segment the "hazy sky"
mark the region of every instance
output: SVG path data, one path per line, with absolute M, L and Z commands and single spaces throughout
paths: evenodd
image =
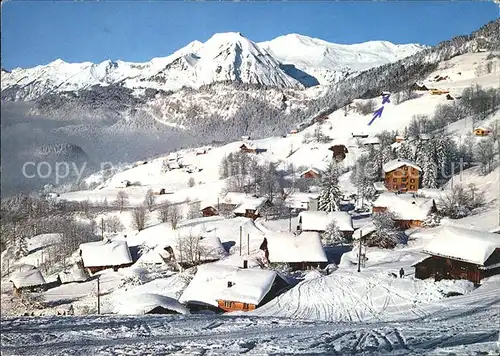
M 232 31 L 239 32 L 255 42 L 271 39 L 284 34 L 297 33 L 338 43 L 357 43 L 372 40 L 386 40 L 396 43 L 417 43 L 432 45 L 457 35 L 467 34 L 499 16 L 499 7 L 492 2 L 432 1 L 400 1 L 314 2 L 310 1 L 266 2 L 255 1 L 251 2 L 121 1 L 93 1 L 73 2 L 12 0 L 2 4 L 2 67 L 8 69 L 45 64 L 58 58 L 71 62 L 91 61 L 96 63 L 106 59 L 132 61 L 147 61 L 154 57 L 166 56 L 194 40 L 205 41 L 215 33 Z

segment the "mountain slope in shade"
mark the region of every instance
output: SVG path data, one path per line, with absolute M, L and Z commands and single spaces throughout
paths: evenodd
M 357 44 L 348 45 L 331 43 L 326 41 L 297 34 L 280 36 L 273 40 L 259 43 L 259 46 L 265 49 L 274 57 L 284 64 L 293 64 L 299 69 L 315 77 L 322 84 L 327 84 L 335 81 L 349 74 L 396 61 L 414 54 L 427 47 L 416 44 L 397 45 L 386 41 L 373 41 Z
M 389 42 L 370 42 L 353 45 L 340 45 L 295 34 L 279 37 L 271 41 L 256 44 L 239 33 L 217 33 L 204 43 L 195 40 L 167 57 L 155 58 L 148 62 L 140 63 L 107 60 L 97 64 L 89 62 L 77 63 L 67 63 L 59 59 L 48 64 L 26 69 L 17 68 L 9 72 L 2 69 L 2 98 L 8 100 L 32 100 L 48 93 L 86 89 L 96 85 L 105 86 L 112 84 L 120 84 L 133 89 L 151 88 L 176 91 L 184 86 L 195 88 L 216 82 L 234 81 L 275 87 L 301 89 L 305 87 L 334 82 L 354 72 L 391 62 L 412 54 L 424 48 L 418 45 L 395 45 Z

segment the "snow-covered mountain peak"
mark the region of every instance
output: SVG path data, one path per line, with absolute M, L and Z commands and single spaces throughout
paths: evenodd
M 118 83 L 132 89 L 150 88 L 176 91 L 185 86 L 195 88 L 208 84 L 230 81 L 297 89 L 318 84 L 331 84 L 355 72 L 367 69 L 397 60 L 419 51 L 423 47 L 416 45 L 397 45 L 383 41 L 375 41 L 353 45 L 341 45 L 294 33 L 278 37 L 271 41 L 256 43 L 249 39 L 239 32 L 214 33 L 205 43 L 195 40 L 168 56 L 155 58 L 143 63 L 107 60 L 95 64 L 90 62 L 76 63 L 68 63 L 60 58 L 47 64 L 25 69 L 18 68 L 10 72 L 2 71 L 2 87 L 3 97 L 13 100 L 33 100 L 49 92 L 72 91 L 84 89 L 97 85 L 105 86 Z

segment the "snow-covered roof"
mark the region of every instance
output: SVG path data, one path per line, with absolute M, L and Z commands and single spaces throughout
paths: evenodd
M 406 166 L 412 167 L 420 171 L 421 171 L 421 168 L 413 162 L 409 160 L 403 159 L 395 159 L 388 162 L 383 165 L 383 170 L 385 173 L 390 172 L 396 169 L 401 167 Z
M 436 231 L 437 237 L 431 241 L 423 250 L 423 252 L 434 255 L 460 260 L 471 263 L 480 265 L 484 265 L 485 262 L 497 248 L 500 248 L 500 238 L 497 234 L 449 226 L 440 226 Z
M 424 220 L 430 212 L 433 206 L 433 199 L 429 199 L 420 197 L 416 197 L 411 193 L 401 194 L 386 192 L 388 193 L 383 193 L 372 203 L 373 207 L 385 207 L 389 211 L 393 213 L 401 220 Z
M 128 246 L 126 241 L 118 240 L 111 241 L 110 239 L 106 241 L 102 241 L 86 243 L 80 245 L 82 259 L 85 267 L 92 267 L 115 266 L 132 263 L 132 260 Z
M 352 223 L 352 219 L 350 215 L 346 212 L 342 212 L 338 211 L 334 212 L 316 211 L 304 211 L 299 214 L 299 220 L 301 219 L 302 223 L 300 228 L 304 231 L 325 231 L 328 225 L 334 220 L 340 231 L 354 231 Z
M 475 127 L 474 130 L 480 130 L 487 131 L 491 131 L 491 128 L 487 126 L 477 126 L 479 127 Z
M 252 268 L 244 269 L 232 266 L 211 263 L 198 266 L 196 275 L 183 293 L 179 300 L 184 303 L 189 302 L 206 304 L 214 306 L 218 306 L 218 300 L 234 301 L 258 305 L 270 290 L 277 275 L 274 271 L 257 268 Z M 228 287 L 228 282 L 232 283 L 232 287 Z
M 248 210 L 253 210 L 257 211 L 267 202 L 267 198 L 265 197 L 262 197 L 258 198 L 249 198 L 246 200 L 239 206 L 234 210 L 234 213 L 239 214 L 243 214 Z
M 303 232 L 299 235 L 295 235 L 290 232 L 273 232 L 266 235 L 269 254 L 269 260 L 272 262 L 282 262 L 286 263 L 299 262 L 328 262 L 328 260 L 321 243 L 321 239 L 319 233 L 310 231 L 312 232 Z
M 150 264 L 163 264 L 165 263 L 165 259 L 169 257 L 169 254 L 160 246 L 158 246 L 142 254 L 137 261 L 137 263 Z
M 253 196 L 249 194 L 245 193 L 235 192 L 229 192 L 220 200 L 223 202 L 227 204 L 232 204 L 236 205 L 241 204 L 245 201 L 249 199 L 253 198 Z
M 384 183 L 385 182 L 374 182 L 373 185 L 376 190 L 380 192 L 387 191 L 387 189 Z
M 62 283 L 82 282 L 87 280 L 88 278 L 84 270 L 77 265 L 75 264 L 70 271 L 64 271 L 60 273 L 59 272 L 59 277 Z
M 307 169 L 300 173 L 300 176 L 304 175 L 306 173 L 311 171 L 319 175 L 323 174 L 321 170 L 317 168 L 312 168 L 312 167 L 308 169 Z
M 151 311 L 157 307 L 161 307 L 181 314 L 189 314 L 189 310 L 178 301 L 170 297 L 153 293 L 148 293 L 133 295 L 127 293 L 124 297 L 120 299 L 115 308 L 115 312 L 118 314 L 132 315 L 145 314 Z
M 24 271 L 20 271 L 12 273 L 10 277 L 10 281 L 13 282 L 14 286 L 17 288 L 36 286 L 45 284 L 46 282 L 44 278 L 39 269 L 36 268 L 34 269 Z
M 379 144 L 380 142 L 380 140 L 376 137 L 368 137 L 363 139 L 362 140 L 362 144 L 365 145 L 372 145 Z
M 353 239 L 358 239 L 368 235 L 377 230 L 376 229 L 376 228 L 372 221 L 360 227 L 356 230 L 354 231 L 353 235 Z

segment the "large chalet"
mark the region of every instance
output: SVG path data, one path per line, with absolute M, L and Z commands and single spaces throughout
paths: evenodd
M 419 261 L 414 264 L 416 277 L 422 279 L 433 277 L 437 280 L 444 279 L 466 279 L 478 284 L 482 279 L 496 274 L 500 274 L 500 239 L 497 234 L 484 232 L 449 226 L 442 226 L 435 232 L 438 236 L 434 239 L 424 248 L 423 252 L 430 256 Z
M 372 204 L 372 213 L 387 212 L 392 212 L 395 216 L 395 221 L 399 228 L 405 229 L 422 226 L 423 221 L 432 213 L 437 211 L 435 201 L 432 199 L 417 197 L 412 194 L 404 194 L 387 192 L 379 195 L 379 196 Z
M 421 181 L 421 168 L 411 161 L 403 159 L 396 159 L 390 161 L 383 165 L 384 179 L 385 186 L 389 191 L 396 192 L 415 192 L 419 189 Z

